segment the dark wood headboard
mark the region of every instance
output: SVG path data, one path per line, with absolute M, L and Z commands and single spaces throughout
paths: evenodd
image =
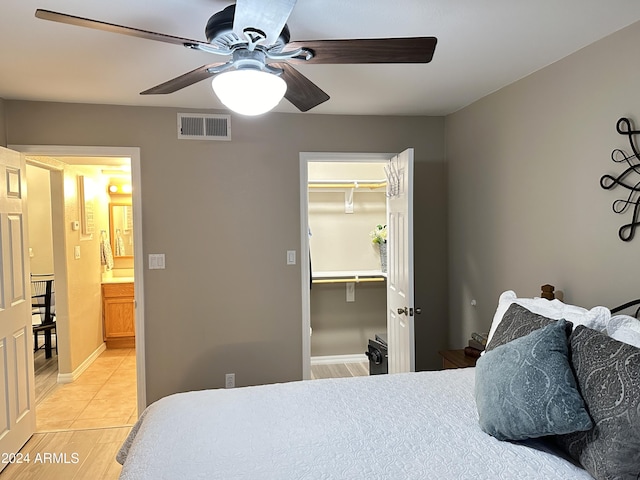
M 615 314 L 629 308 L 640 304 L 640 299 L 636 299 L 626 303 L 613 308 L 610 310 L 612 314 Z M 638 314 L 640 313 L 640 306 L 635 310 L 635 312 L 633 316 L 637 318 L 638 318 Z
M 635 306 L 638 306 L 633 315 L 634 317 L 639 318 L 640 310 L 640 299 L 636 299 L 620 305 L 610 309 L 611 313 L 614 314 L 621 312 Z M 555 287 L 549 284 L 541 285 L 541 297 L 546 299 L 551 300 L 555 299 Z
M 554 292 L 555 288 L 554 286 L 549 284 L 545 284 L 540 287 L 541 289 L 541 297 L 546 299 L 549 300 L 554 300 L 555 298 L 555 294 Z

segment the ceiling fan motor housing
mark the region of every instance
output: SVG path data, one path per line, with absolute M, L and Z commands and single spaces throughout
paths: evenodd
M 246 43 L 246 39 L 240 38 L 234 33 L 233 26 L 235 10 L 235 4 L 227 7 L 223 10 L 215 14 L 210 17 L 205 28 L 205 34 L 208 42 L 224 48 L 230 48 L 237 44 L 241 44 Z M 273 46 L 278 50 L 282 49 L 290 40 L 290 31 L 286 23 L 283 29 L 279 36 L 277 41 Z

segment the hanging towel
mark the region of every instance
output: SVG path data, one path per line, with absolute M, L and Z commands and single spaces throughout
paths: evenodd
M 110 244 L 103 239 L 100 243 L 100 256 L 101 264 L 106 266 L 107 270 L 111 270 L 113 268 L 114 264 L 112 250 Z
M 125 248 L 123 239 L 120 234 L 117 234 L 116 239 L 115 252 L 115 256 L 124 256 L 125 254 Z

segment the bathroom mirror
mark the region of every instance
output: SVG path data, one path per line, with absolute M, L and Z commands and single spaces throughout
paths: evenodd
M 122 203 L 109 203 L 110 238 L 112 249 L 113 257 L 133 257 L 133 214 L 131 205 Z

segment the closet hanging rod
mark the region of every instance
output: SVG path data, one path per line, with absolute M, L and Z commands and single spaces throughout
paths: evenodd
M 313 279 L 311 283 L 318 284 L 324 284 L 347 283 L 354 283 L 377 282 L 381 282 L 385 281 L 385 277 L 366 277 L 362 278 L 358 277 L 353 277 L 351 278 L 329 278 Z
M 386 180 L 375 181 L 375 180 L 364 181 L 348 180 L 311 180 L 307 183 L 309 188 L 365 188 L 373 189 L 380 188 L 385 188 L 387 184 Z

